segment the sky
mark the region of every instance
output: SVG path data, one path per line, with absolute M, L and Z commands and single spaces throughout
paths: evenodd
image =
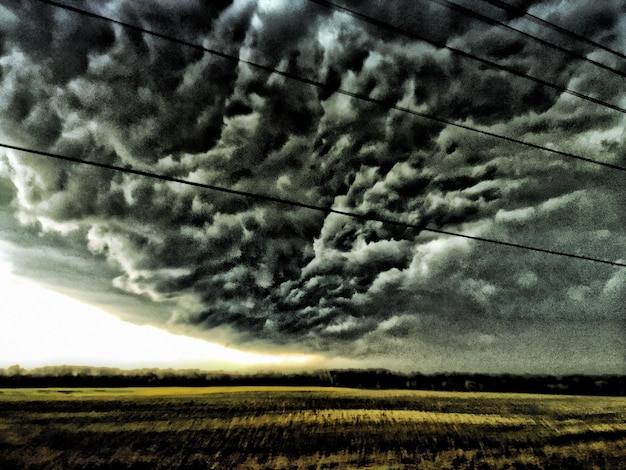
M 213 369 L 230 371 L 287 366 L 294 367 L 317 360 L 313 355 L 278 355 L 249 353 L 207 342 L 203 340 L 169 332 L 149 325 L 138 325 L 124 321 L 109 313 L 11 274 L 5 262 L 0 268 L 0 292 L 5 304 L 10 307 L 12 315 L 3 315 L 0 321 L 0 355 L 3 364 L 19 365 L 27 370 L 62 365 L 75 365 L 79 356 L 80 364 L 95 367 L 114 367 L 127 369 L 150 368 L 183 368 L 188 369 L 212 367 Z M 45 316 L 41 311 L 41 305 L 45 305 Z
M 358 214 L 359 219 L 59 160 L 0 146 L 0 366 L 74 365 L 227 368 L 258 367 L 382 367 L 401 372 L 572 373 L 626 373 L 626 268 L 440 234 L 444 231 L 623 263 L 626 259 L 626 144 L 624 140 L 626 59 L 600 46 L 582 42 L 484 0 L 459 1 L 468 8 L 611 68 L 602 68 L 495 24 L 485 23 L 430 0 L 403 1 L 337 0 L 340 4 L 397 28 L 392 30 L 309 0 L 133 1 L 125 0 L 74 2 L 68 4 L 319 83 L 321 88 L 181 44 L 36 1 L 16 0 L 0 4 L 0 143 Z M 620 0 L 506 1 L 616 51 L 626 51 L 626 8 Z M 455 126 L 451 122 L 608 164 L 589 163 Z M 485 64 L 484 59 L 516 71 L 518 75 Z M 407 226 L 389 225 L 375 219 L 393 219 Z M 462 57 L 457 50 L 480 57 L 482 62 Z M 406 110 L 438 117 L 439 121 L 420 117 Z

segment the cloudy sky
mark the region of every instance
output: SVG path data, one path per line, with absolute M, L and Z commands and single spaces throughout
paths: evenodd
M 202 366 L 253 362 L 252 353 L 263 363 L 315 358 L 310 364 L 432 372 L 440 371 L 568 373 L 626 373 L 626 268 L 438 234 L 432 228 L 626 264 L 626 147 L 624 125 L 626 59 L 603 48 L 577 40 L 481 0 L 458 1 L 468 8 L 607 66 L 602 68 L 492 23 L 481 22 L 433 1 L 342 1 L 342 5 L 411 33 L 404 34 L 307 0 L 136 1 L 125 0 L 66 2 L 121 21 L 324 84 L 318 87 L 151 35 L 34 0 L 6 0 L 0 6 L 0 143 L 355 213 L 365 220 L 57 160 L 0 147 L 0 279 L 4 284 L 0 321 L 5 340 L 0 347 L 0 363 L 58 363 L 54 345 L 82 338 L 62 360 L 79 364 L 93 359 L 92 342 L 107 337 L 111 362 L 137 354 L 137 362 L 156 349 L 144 341 L 146 328 L 211 347 L 197 353 Z M 626 8 L 620 0 L 506 0 L 616 51 L 626 51 Z M 611 167 L 576 160 L 411 114 L 406 109 L 615 166 Z M 515 74 L 458 55 L 458 49 L 513 70 Z M 398 227 L 366 218 L 389 218 L 415 227 Z M 65 308 L 46 300 L 62 294 Z M 110 327 L 92 328 L 104 314 Z M 349 96 L 342 91 L 372 98 L 376 103 Z M 564 90 L 592 97 L 593 103 Z

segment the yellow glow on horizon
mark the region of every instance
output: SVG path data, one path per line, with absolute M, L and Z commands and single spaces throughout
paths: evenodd
M 270 365 L 291 366 L 304 365 L 315 360 L 317 356 L 305 355 L 277 355 L 252 353 L 226 347 L 199 339 L 171 333 L 153 326 L 141 326 L 126 322 L 102 310 L 13 275 L 8 264 L 0 261 L 0 297 L 2 301 L 0 312 L 0 369 L 16 364 L 28 368 L 58 365 L 79 365 L 101 367 L 137 368 L 145 367 L 176 368 L 233 369 L 251 366 Z

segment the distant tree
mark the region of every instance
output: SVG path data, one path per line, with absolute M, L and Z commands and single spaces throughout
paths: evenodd
M 6 375 L 11 376 L 22 376 L 26 374 L 27 370 L 16 364 L 9 367 L 6 371 Z

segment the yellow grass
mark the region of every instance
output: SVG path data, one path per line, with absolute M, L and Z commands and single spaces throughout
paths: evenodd
M 381 391 L 303 387 L 233 387 L 174 388 L 83 389 L 0 389 L 0 468 L 231 468 L 308 470 L 361 468 L 400 469 L 493 469 L 622 468 L 626 457 L 626 398 L 406 391 Z

